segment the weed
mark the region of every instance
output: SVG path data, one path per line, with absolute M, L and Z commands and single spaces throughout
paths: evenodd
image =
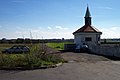
M 26 67 L 31 68 L 45 66 L 52 65 L 58 63 L 62 61 L 62 57 L 61 59 L 60 55 L 54 54 L 47 54 L 47 47 L 45 45 L 41 44 L 36 44 L 38 45 L 32 45 L 30 48 L 30 52 L 21 54 L 4 54 L 0 53 L 0 68 L 11 68 L 22 67 Z

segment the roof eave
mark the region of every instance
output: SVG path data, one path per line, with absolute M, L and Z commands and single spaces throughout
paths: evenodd
M 102 32 L 73 32 L 73 36 L 74 35 L 78 33 L 100 33 L 101 36 Z

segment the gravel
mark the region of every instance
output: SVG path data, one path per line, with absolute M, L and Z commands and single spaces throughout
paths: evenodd
M 86 53 L 78 53 L 68 52 L 64 52 L 66 53 L 62 53 L 61 55 L 63 58 L 65 60 L 69 62 L 75 62 L 73 61 L 80 62 L 91 62 L 104 61 L 109 61 L 111 60 L 102 56 L 95 55 Z

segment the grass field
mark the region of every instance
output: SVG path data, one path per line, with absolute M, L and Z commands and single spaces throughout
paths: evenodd
M 0 52 L 4 49 L 12 47 L 14 45 L 25 45 L 29 47 L 32 45 L 30 44 L 0 44 Z
M 64 44 L 74 44 L 71 42 L 58 42 L 54 43 L 46 43 L 48 47 L 55 48 L 53 49 L 60 50 L 64 50 Z M 31 47 L 31 44 L 0 44 L 0 52 L 4 49 L 12 47 L 14 45 L 25 45 L 29 47 Z
M 74 44 L 71 42 L 60 42 L 58 43 L 47 43 L 47 46 L 53 48 L 57 50 L 64 50 L 64 44 Z

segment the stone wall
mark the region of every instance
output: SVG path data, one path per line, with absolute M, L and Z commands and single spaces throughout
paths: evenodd
M 100 45 L 89 45 L 89 47 L 90 51 L 96 54 L 102 55 L 111 56 L 120 57 L 120 44 L 102 44 Z M 67 51 L 75 51 L 76 45 L 77 44 L 65 44 L 64 46 L 64 50 Z
M 76 44 L 65 44 L 64 46 L 64 50 L 67 51 L 74 51 L 76 47 Z
M 92 52 L 97 54 L 111 56 L 120 57 L 120 45 L 115 44 L 117 45 L 105 44 L 107 45 L 103 44 L 105 45 L 102 44 L 100 45 L 91 45 L 89 48 Z

